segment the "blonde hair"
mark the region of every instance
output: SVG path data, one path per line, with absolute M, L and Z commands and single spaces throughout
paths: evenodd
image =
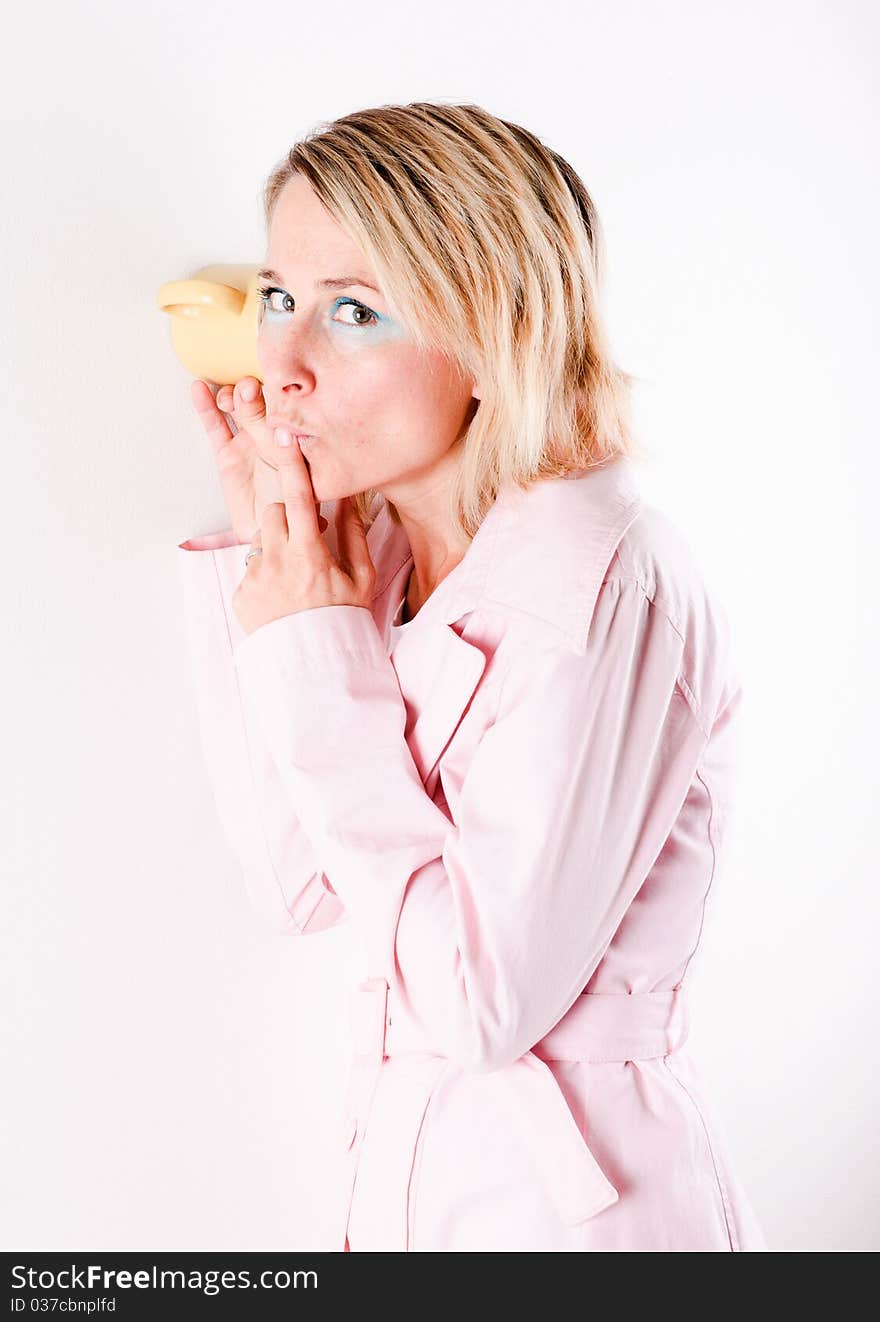
M 530 132 L 475 105 L 418 102 L 357 110 L 320 127 L 295 144 L 266 180 L 263 201 L 267 229 L 279 194 L 293 174 L 303 174 L 320 200 L 371 262 L 391 306 L 418 346 L 444 352 L 468 378 L 480 380 L 481 398 L 466 432 L 460 466 L 450 492 L 450 518 L 461 536 L 470 541 L 502 486 L 512 482 L 523 488 L 536 481 L 606 464 L 621 454 L 640 454 L 632 433 L 629 390 L 635 379 L 612 362 L 598 299 L 605 261 L 603 236 L 594 203 L 574 168 Z M 369 489 L 354 496 L 359 515 L 367 525 L 376 514 L 377 490 Z M 399 516 L 389 500 L 389 516 L 399 524 Z

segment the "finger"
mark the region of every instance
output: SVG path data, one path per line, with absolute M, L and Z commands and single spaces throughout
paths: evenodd
M 192 383 L 190 391 L 191 400 L 216 455 L 232 438 L 232 433 L 224 415 L 218 408 L 208 385 L 200 378 Z
M 338 500 L 335 515 L 335 525 L 337 537 L 337 543 L 343 568 L 356 583 L 369 580 L 374 570 L 367 542 L 367 530 L 357 511 L 353 498 L 346 496 Z
M 347 545 L 346 508 L 347 502 L 345 497 L 341 497 L 336 500 L 334 514 L 334 524 L 337 558 L 340 566 L 346 574 L 350 574 L 350 568 L 349 553 Z
M 263 551 L 263 558 L 282 548 L 288 542 L 288 526 L 285 505 L 276 501 L 266 505 L 261 515 L 259 535 L 251 541 L 253 545 L 259 545 Z
M 291 443 L 286 445 L 276 444 L 280 484 L 289 531 L 288 542 L 304 552 L 319 545 L 326 550 L 319 525 L 319 503 L 315 496 L 306 462 L 299 445 L 289 432 Z M 276 431 L 276 439 L 286 431 L 279 427 Z
M 271 443 L 266 426 L 266 408 L 265 399 L 260 381 L 255 376 L 245 376 L 237 382 L 232 393 L 232 407 L 237 425 L 263 444 L 264 448 Z

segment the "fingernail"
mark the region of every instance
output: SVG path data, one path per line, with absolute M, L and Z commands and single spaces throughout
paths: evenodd
M 275 438 L 278 445 L 284 447 L 290 446 L 293 439 L 291 433 L 285 428 L 279 427 L 275 429 Z
M 243 399 L 247 402 L 251 402 L 256 398 L 257 390 L 256 384 L 252 381 L 246 381 L 241 387 L 240 392 Z

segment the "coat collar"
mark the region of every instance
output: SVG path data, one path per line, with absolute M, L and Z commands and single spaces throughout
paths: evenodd
M 624 533 L 644 506 L 629 457 L 618 456 L 608 464 L 533 484 L 525 490 L 515 486 L 504 488 L 490 508 L 462 560 L 427 599 L 418 613 L 451 625 L 479 606 L 491 604 L 510 607 L 557 627 L 574 650 L 583 654 L 598 592 L 608 564 Z M 393 523 L 384 504 L 367 535 L 377 575 L 373 598 L 374 613 L 384 626 L 398 603 L 412 558 L 404 528 Z
M 405 736 L 427 793 L 433 794 L 441 756 L 460 722 L 486 667 L 487 657 L 476 636 L 470 641 L 468 627 L 455 627 L 461 619 L 484 604 L 512 608 L 556 629 L 575 652 L 583 654 L 600 585 L 618 543 L 643 507 L 629 458 L 621 455 L 608 464 L 530 486 L 505 488 L 490 508 L 462 560 L 425 601 L 414 620 L 398 640 L 391 657 L 407 712 Z M 383 638 L 404 590 L 413 558 L 404 529 L 392 522 L 384 505 L 366 534 L 376 574 L 372 611 Z

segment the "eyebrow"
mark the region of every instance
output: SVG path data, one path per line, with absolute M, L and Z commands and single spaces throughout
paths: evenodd
M 362 275 L 347 275 L 338 277 L 325 279 L 315 282 L 315 288 L 332 290 L 346 288 L 352 286 L 362 286 L 381 294 L 381 290 Z M 269 268 L 265 268 L 258 271 L 258 278 L 275 281 L 280 284 L 284 283 L 283 277 L 277 272 Z

